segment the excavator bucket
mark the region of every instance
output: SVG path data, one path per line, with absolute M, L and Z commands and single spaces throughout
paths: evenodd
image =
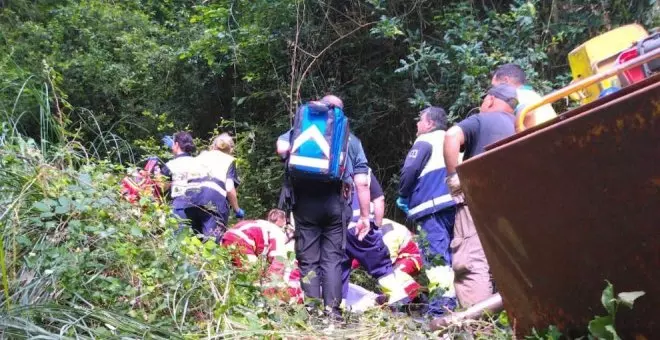
M 608 279 L 617 291 L 645 291 L 645 295 L 636 301 L 633 310 L 620 306 L 616 319 L 616 329 L 623 339 L 660 339 L 660 73 L 614 93 L 561 115 L 554 120 L 518 134 L 491 147 L 489 151 L 460 165 L 458 172 L 497 287 L 516 333 L 520 336 L 555 325 L 571 338 L 586 334 L 588 322 L 598 315 L 607 315 L 599 299 Z

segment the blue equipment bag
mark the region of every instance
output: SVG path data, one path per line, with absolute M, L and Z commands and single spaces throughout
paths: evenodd
M 341 108 L 313 101 L 301 106 L 296 113 L 290 139 L 291 147 L 288 163 L 288 171 L 293 178 L 302 178 L 315 179 L 323 181 L 338 181 L 343 179 L 346 164 L 349 133 L 348 121 Z

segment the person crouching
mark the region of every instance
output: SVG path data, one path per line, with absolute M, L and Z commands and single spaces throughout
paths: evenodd
M 264 273 L 266 277 L 263 293 L 267 296 L 277 296 L 283 301 L 289 303 L 302 303 L 304 297 L 300 282 L 300 273 L 294 263 L 287 263 L 287 255 L 286 246 L 288 239 L 284 231 L 276 225 L 266 220 L 246 220 L 238 223 L 226 231 L 220 243 L 234 252 L 233 263 L 239 268 L 249 264 L 257 264 L 261 257 L 267 264 L 267 268 Z M 243 259 L 248 260 L 245 264 Z

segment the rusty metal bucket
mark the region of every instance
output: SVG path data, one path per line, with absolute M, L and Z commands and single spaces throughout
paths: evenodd
M 587 323 L 595 316 L 607 314 L 599 301 L 606 279 L 613 283 L 616 292 L 644 290 L 646 294 L 635 302 L 634 309 L 620 308 L 616 320 L 618 333 L 625 339 L 643 336 L 649 339 L 660 339 L 660 74 L 604 98 L 563 114 L 554 121 L 518 134 L 497 144 L 489 151 L 460 165 L 457 169 L 495 281 L 517 335 L 530 334 L 533 327 L 540 330 L 554 324 L 571 338 L 586 334 Z

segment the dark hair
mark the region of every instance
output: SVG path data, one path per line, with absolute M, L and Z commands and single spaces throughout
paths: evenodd
M 518 65 L 512 63 L 508 63 L 498 67 L 495 72 L 494 77 L 499 80 L 505 77 L 507 77 L 521 85 L 525 84 L 527 82 L 526 75 L 523 69 Z
M 179 131 L 181 132 L 177 132 L 174 136 L 174 142 L 179 144 L 179 146 L 183 152 L 185 152 L 191 154 L 195 152 L 196 148 L 192 137 L 191 134 L 185 131 Z
M 436 128 L 440 130 L 446 130 L 448 125 L 447 116 L 445 110 L 439 107 L 432 106 L 425 109 L 420 113 L 426 114 L 427 119 L 433 122 Z

